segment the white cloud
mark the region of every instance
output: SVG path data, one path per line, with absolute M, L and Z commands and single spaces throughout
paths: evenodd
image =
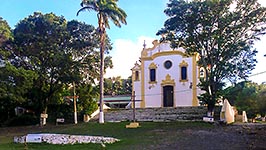
M 266 1 L 264 0 L 258 0 L 258 1 L 261 5 L 265 7 L 266 5 Z
M 257 41 L 254 46 L 258 52 L 256 56 L 256 58 L 258 62 L 256 65 L 255 69 L 252 72 L 253 75 L 248 79 L 253 80 L 251 81 L 259 83 L 266 82 L 265 75 L 265 73 L 261 73 L 266 71 L 265 65 L 266 63 L 266 57 L 264 56 L 266 53 L 265 48 L 266 36 L 263 36 L 261 39 L 261 41 Z
M 131 74 L 131 70 L 130 70 L 134 65 L 136 61 L 138 61 L 141 55 L 141 52 L 143 48 L 144 41 L 144 39 L 147 46 L 145 47 L 152 47 L 152 41 L 156 39 L 151 37 L 139 36 L 141 37 L 138 37 L 137 41 L 128 40 L 124 39 L 118 39 L 114 41 L 114 48 L 112 53 L 111 53 L 113 64 L 114 65 L 113 69 L 107 69 L 105 77 L 107 78 L 108 77 L 120 76 L 125 79 L 129 77 Z
M 258 63 L 257 63 L 255 68 L 252 72 L 253 76 L 248 79 L 252 80 L 254 82 L 261 83 L 266 81 L 265 77 L 265 73 L 261 73 L 266 71 L 265 65 L 266 63 L 266 57 L 264 55 L 266 54 L 265 47 L 266 40 L 266 36 L 264 34 L 264 36 L 260 38 L 262 39 L 260 41 L 256 41 L 255 45 L 254 45 L 258 52 L 257 57 L 256 56 Z M 266 1 L 264 0 L 258 0 L 258 1 L 262 6 L 266 7 Z

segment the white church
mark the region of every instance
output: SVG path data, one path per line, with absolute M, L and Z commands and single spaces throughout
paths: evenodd
M 197 64 L 197 60 L 198 58 L 197 54 L 189 56 L 185 53 L 185 49 L 181 48 L 175 49 L 170 48 L 170 43 L 166 42 L 159 43 L 156 39 L 153 43 L 153 48 L 146 48 L 145 43 L 143 49 L 141 53 L 140 61 L 135 63 L 134 67 L 132 69 L 132 90 L 135 95 L 135 108 L 162 107 L 167 107 L 190 106 L 199 106 L 199 102 L 197 96 L 203 92 L 196 86 L 199 82 L 200 77 L 204 77 L 204 73 Z

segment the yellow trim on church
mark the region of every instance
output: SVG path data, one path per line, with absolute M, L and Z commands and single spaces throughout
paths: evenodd
M 141 59 L 141 99 L 140 108 L 145 108 L 145 84 L 144 86 L 145 81 L 144 78 L 145 80 L 144 73 L 144 60 Z
M 149 65 L 149 69 L 157 69 L 157 65 L 153 62 Z
M 172 79 L 170 75 L 168 73 L 165 78 L 165 80 L 162 80 L 161 85 L 161 93 L 164 93 L 163 92 L 163 91 L 164 88 L 162 87 L 167 86 L 172 86 L 173 88 L 173 93 L 174 91 L 175 89 L 175 79 Z M 173 94 L 173 106 L 176 107 L 176 94 L 174 93 Z M 163 94 L 162 94 L 161 99 L 161 107 L 165 106 L 164 105 L 164 99 Z
M 163 79 L 161 85 L 163 86 L 170 85 L 175 86 L 175 82 L 173 78 L 172 80 L 171 77 L 169 74 L 167 74 L 164 81 Z
M 158 57 L 162 56 L 173 55 L 179 55 L 183 57 L 184 58 L 190 57 L 189 55 L 182 52 L 183 51 L 174 50 L 172 51 L 166 51 L 158 52 L 149 57 L 146 56 L 148 55 L 142 55 L 141 58 L 143 60 L 153 60 Z
M 192 96 L 193 94 L 192 101 L 192 106 L 198 106 L 199 104 L 197 96 L 197 62 L 196 57 L 197 59 L 196 55 L 197 56 L 195 53 L 192 57 L 192 77 L 193 75 L 192 80 L 193 80 L 192 83 Z
M 172 50 L 174 51 L 164 51 L 153 54 L 151 57 L 153 60 L 158 57 L 162 56 L 171 55 L 181 55 L 183 57 L 188 57 L 190 56 L 182 52 L 177 50 Z

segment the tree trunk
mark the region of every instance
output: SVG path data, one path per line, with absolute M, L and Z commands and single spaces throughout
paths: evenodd
M 99 123 L 104 123 L 104 119 L 103 108 L 103 99 L 104 95 L 103 97 L 104 88 L 103 81 L 104 83 L 103 79 L 104 80 L 103 76 L 104 72 L 104 51 L 101 45 L 100 56 L 100 64 L 101 62 L 100 69 L 100 110 Z
M 44 105 L 44 109 L 42 113 L 40 115 L 40 125 L 42 126 L 46 125 L 46 117 L 42 117 L 42 114 L 47 114 L 48 104 L 48 98 L 46 98 Z
M 99 82 L 100 86 L 100 110 L 99 119 L 99 123 L 104 123 L 104 119 L 103 106 L 103 100 L 104 94 L 103 96 L 104 90 L 104 83 L 103 85 L 104 79 L 104 58 L 105 42 L 105 31 L 104 24 L 102 18 L 102 16 L 100 16 L 99 24 L 100 40 L 100 84 Z

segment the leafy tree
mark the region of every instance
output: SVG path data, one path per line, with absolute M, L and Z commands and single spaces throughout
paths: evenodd
M 21 68 L 17 68 L 10 64 L 11 63 L 7 63 L 2 67 L 0 67 L 0 110 L 1 116 L 0 120 L 1 122 L 5 121 L 11 117 L 12 116 L 14 116 L 14 108 L 18 106 L 21 106 L 24 102 L 28 100 L 27 95 L 26 95 L 29 91 L 34 83 L 33 81 L 37 78 L 37 74 L 35 72 Z
M 113 81 L 111 77 L 109 78 L 104 78 L 104 95 L 112 95 L 113 93 Z
M 75 79 L 80 79 L 80 77 L 75 73 L 79 71 L 75 68 L 71 68 L 76 63 L 72 61 L 72 54 L 68 51 L 67 47 L 70 36 L 66 30 L 67 24 L 66 20 L 62 17 L 59 17 L 51 13 L 43 15 L 43 14 L 37 12 L 20 21 L 16 26 L 14 30 L 14 42 L 16 47 L 13 49 L 15 62 L 13 63 L 17 66 L 22 66 L 26 69 L 35 71 L 39 75 L 35 82 L 34 86 L 30 95 L 30 97 L 36 104 L 40 104 L 38 110 L 46 112 L 47 106 L 57 92 L 57 91 L 61 89 L 64 83 L 71 83 Z
M 123 93 L 126 94 L 131 94 L 132 92 L 132 76 L 131 76 L 126 79 L 122 79 L 123 85 Z
M 262 7 L 256 0 L 206 0 L 202 1 L 194 0 L 190 2 L 182 0 L 171 0 L 165 12 L 170 17 L 165 21 L 164 28 L 157 33 L 166 36 L 161 40 L 169 40 L 174 48 L 181 46 L 185 48 L 188 54 L 193 55 L 199 55 L 198 65 L 205 69 L 205 78 L 201 80 L 199 87 L 206 92 L 198 98 L 208 104 L 208 114 L 213 114 L 214 106 L 218 97 L 222 96 L 222 90 L 225 80 L 229 80 L 233 82 L 240 79 L 246 79 L 251 70 L 254 69 L 256 61 L 254 58 L 257 52 L 253 47 L 255 40 L 258 40 L 261 35 L 265 34 L 266 12 L 266 8 Z M 236 4 L 236 8 L 232 9 L 233 4 Z
M 245 111 L 246 111 L 249 118 L 254 118 L 259 112 L 259 105 L 260 105 L 258 100 L 259 86 L 258 84 L 247 81 L 242 81 L 244 82 L 237 83 L 236 85 L 232 86 L 229 87 L 224 90 L 224 97 L 230 101 L 230 103 L 234 105 L 240 112 Z
M 33 80 L 36 79 L 37 75 L 32 71 L 26 70 L 22 68 L 17 68 L 8 62 L 11 61 L 8 59 L 11 53 L 10 54 L 11 43 L 13 39 L 12 31 L 7 22 L 0 17 L 0 114 L 1 112 L 0 122 L 4 122 L 14 116 L 14 109 L 15 107 L 20 106 L 26 101 L 27 101 L 27 97 L 26 93 L 30 90 L 33 84 Z
M 100 58 L 99 51 L 97 51 L 99 47 L 99 35 L 96 30 L 92 25 L 88 25 L 84 23 L 73 20 L 67 23 L 67 29 L 70 34 L 70 41 L 69 45 L 70 51 L 72 54 L 73 59 L 76 63 L 74 68 L 78 68 L 78 72 L 75 72 L 82 76 L 82 82 L 90 84 L 94 83 L 95 79 L 99 79 L 99 71 L 100 61 L 99 63 Z M 105 69 L 109 67 L 111 68 L 113 67 L 111 58 L 112 57 L 108 56 L 105 59 Z M 106 51 L 107 52 L 112 49 L 109 38 L 107 37 L 105 42 L 106 48 L 105 47 Z
M 1 17 L 0 18 L 0 46 L 2 46 L 4 42 L 5 42 L 13 38 L 11 29 L 7 22 Z
M 9 46 L 10 42 L 13 38 L 12 32 L 10 27 L 6 21 L 1 17 L 0 18 L 0 66 L 4 65 L 4 63 L 6 59 L 9 54 L 7 50 L 6 51 L 8 44 Z
M 261 116 L 266 116 L 266 86 L 265 84 L 261 84 L 260 86 L 259 84 L 259 90 L 257 96 L 258 102 L 259 114 L 261 114 Z
M 118 0 L 84 0 L 80 3 L 82 8 L 77 12 L 77 16 L 81 11 L 94 11 L 97 13 L 98 25 L 98 32 L 100 35 L 100 86 L 100 114 L 99 121 L 100 123 L 104 123 L 103 114 L 103 105 L 104 81 L 104 76 L 103 78 L 104 70 L 104 55 L 105 47 L 106 33 L 105 29 L 107 28 L 109 29 L 110 27 L 109 22 L 109 18 L 116 26 L 121 27 L 121 23 L 126 24 L 126 18 L 127 16 L 125 12 L 120 8 L 117 5 Z
M 38 74 L 37 78 L 33 78 L 35 84 L 31 86 L 31 90 L 24 96 L 27 96 L 27 100 L 24 105 L 36 111 L 37 114 L 47 110 L 48 103 L 55 105 L 64 103 L 65 89 L 74 81 L 82 85 L 85 83 L 90 84 L 94 84 L 95 79 L 99 78 L 100 54 L 97 50 L 100 47 L 98 41 L 100 37 L 94 27 L 77 21 L 72 21 L 68 22 L 62 17 L 55 16 L 53 13 L 42 15 L 44 14 L 37 12 L 19 22 L 13 32 L 14 34 L 14 42 L 11 30 L 7 23 L 1 19 L 0 24 L 1 33 L 6 33 L 1 35 L 1 60 L 5 59 L 18 68 L 22 67 L 25 71 L 30 69 Z M 105 60 L 105 69 L 108 67 L 112 67 L 112 62 L 111 57 L 107 56 Z M 105 47 L 107 53 L 112 48 L 108 36 L 105 41 L 106 49 Z M 5 34 L 9 31 L 10 34 Z
M 116 95 L 131 94 L 132 90 L 131 87 L 132 89 L 132 84 L 131 77 L 130 77 L 127 79 L 122 79 L 121 76 L 116 76 L 118 77 L 106 78 L 104 80 L 104 94 L 107 95 Z
M 97 102 L 98 97 L 99 99 L 99 93 L 97 91 L 97 87 L 90 85 L 92 84 L 87 84 L 85 85 L 81 85 L 77 91 L 78 97 L 79 95 L 78 101 L 79 99 L 79 105 L 84 114 L 90 115 L 95 111 L 96 111 L 98 107 Z
M 117 94 L 121 94 L 120 91 L 122 91 L 122 87 L 123 88 L 121 76 L 117 76 L 119 77 L 114 77 L 112 78 L 113 82 L 113 87 L 112 85 L 113 91 L 116 95 Z

